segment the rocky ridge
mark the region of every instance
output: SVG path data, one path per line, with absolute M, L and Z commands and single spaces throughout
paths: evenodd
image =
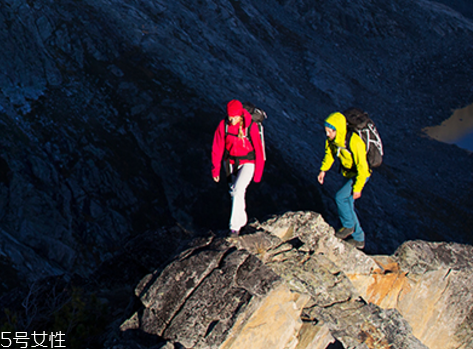
M 143 278 L 134 291 L 142 306 L 120 326 L 121 333 L 107 343 L 107 348 L 259 348 L 324 349 L 329 348 L 388 349 L 438 349 L 469 348 L 473 345 L 472 317 L 473 309 L 471 280 L 473 247 L 451 243 L 406 242 L 392 255 L 368 255 L 334 237 L 334 231 L 319 214 L 312 212 L 289 212 L 260 223 L 256 222 L 246 234 L 236 238 L 223 238 L 212 235 L 184 251 L 169 264 Z

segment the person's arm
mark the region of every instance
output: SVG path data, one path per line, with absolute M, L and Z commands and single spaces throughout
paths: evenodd
M 357 199 L 361 197 L 361 193 L 363 189 L 367 179 L 371 175 L 370 171 L 366 156 L 366 147 L 364 142 L 358 137 L 354 135 L 351 139 L 350 148 L 353 154 L 354 165 L 355 165 L 357 170 L 357 174 L 354 180 L 353 189 L 353 198 Z
M 225 122 L 223 119 L 218 126 L 215 132 L 213 141 L 211 157 L 212 161 L 212 169 L 211 171 L 214 181 L 218 182 L 220 178 L 221 164 L 225 148 Z
M 319 175 L 318 176 L 318 182 L 322 185 L 323 185 L 326 172 L 324 171 L 320 171 Z
M 320 169 L 321 172 L 325 172 L 329 171 L 334 162 L 334 159 L 333 154 L 330 148 L 329 142 L 330 141 L 326 140 L 325 145 L 325 153 Z
M 254 147 L 255 153 L 255 172 L 253 180 L 257 183 L 260 182 L 262 177 L 265 163 L 263 146 L 259 132 L 258 124 L 254 122 L 250 130 L 250 136 Z

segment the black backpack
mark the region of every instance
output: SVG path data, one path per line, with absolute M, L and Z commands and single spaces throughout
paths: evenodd
M 368 115 L 369 114 L 358 108 L 352 107 L 341 113 L 346 117 L 347 123 L 347 132 L 346 143 L 348 148 L 351 137 L 355 131 L 364 142 L 366 146 L 367 158 L 368 164 L 370 168 L 379 167 L 382 162 L 384 153 L 381 138 L 374 122 Z
M 262 144 L 263 148 L 264 161 L 266 158 L 265 146 L 264 133 L 263 122 L 266 118 L 267 120 L 267 115 L 265 111 L 261 109 L 256 107 L 253 103 L 247 101 L 243 103 L 243 107 L 251 114 L 252 118 L 252 122 L 248 128 L 248 130 L 250 129 L 253 123 L 257 124 Z M 250 140 L 251 142 L 251 137 Z

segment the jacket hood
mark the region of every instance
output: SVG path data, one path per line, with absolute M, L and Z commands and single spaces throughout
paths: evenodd
M 231 100 L 227 105 L 227 115 L 229 116 L 233 116 L 242 115 L 243 111 L 243 106 L 241 102 L 237 100 Z
M 347 132 L 347 124 L 345 116 L 341 113 L 339 112 L 335 112 L 331 114 L 324 121 L 331 125 L 336 129 L 336 135 L 334 141 L 333 141 L 336 146 L 341 147 L 345 147 L 345 140 Z
M 252 120 L 252 116 L 251 115 L 247 110 L 243 108 L 243 106 L 241 102 L 237 100 L 231 100 L 227 105 L 227 115 L 229 116 L 233 116 L 240 115 L 243 117 L 244 121 L 244 127 L 248 127 L 250 124 Z

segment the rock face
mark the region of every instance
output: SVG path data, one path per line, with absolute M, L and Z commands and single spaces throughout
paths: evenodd
M 470 348 L 473 342 L 472 315 L 471 255 L 473 248 L 464 245 L 415 241 L 405 243 L 391 256 L 369 256 L 334 237 L 334 231 L 319 214 L 311 212 L 290 212 L 253 225 L 254 231 L 236 238 L 225 239 L 212 236 L 204 243 L 184 252 L 162 270 L 150 274 L 141 281 L 135 292 L 143 307 L 121 325 L 122 342 L 108 346 L 114 348 L 139 346 L 140 341 L 129 336 L 134 332 L 151 334 L 155 344 L 183 348 L 268 348 L 315 349 L 338 348 L 405 349 L 424 348 L 437 349 Z
M 473 344 L 472 322 L 473 306 L 471 279 L 473 272 L 472 264 L 473 250 L 472 246 L 441 243 L 427 243 L 423 241 L 411 241 L 402 245 L 391 258 L 374 257 L 381 267 L 378 273 L 367 276 L 356 275 L 352 274 L 348 276 L 356 287 L 364 296 L 367 301 L 372 302 L 384 308 L 397 308 L 413 328 L 414 335 L 430 348 L 470 348 Z
M 218 240 L 209 244 L 205 249 L 199 248 L 186 252 L 170 265 L 159 275 L 150 275 L 142 281 L 136 290 L 136 294 L 145 306 L 143 312 L 135 314 L 133 318 L 122 326 L 122 330 L 139 328 L 146 332 L 181 343 L 185 347 L 205 348 L 218 346 L 235 323 L 241 310 L 252 298 L 263 299 L 278 282 L 278 276 L 268 268 L 264 267 L 263 263 L 247 251 L 235 249 L 223 240 Z

